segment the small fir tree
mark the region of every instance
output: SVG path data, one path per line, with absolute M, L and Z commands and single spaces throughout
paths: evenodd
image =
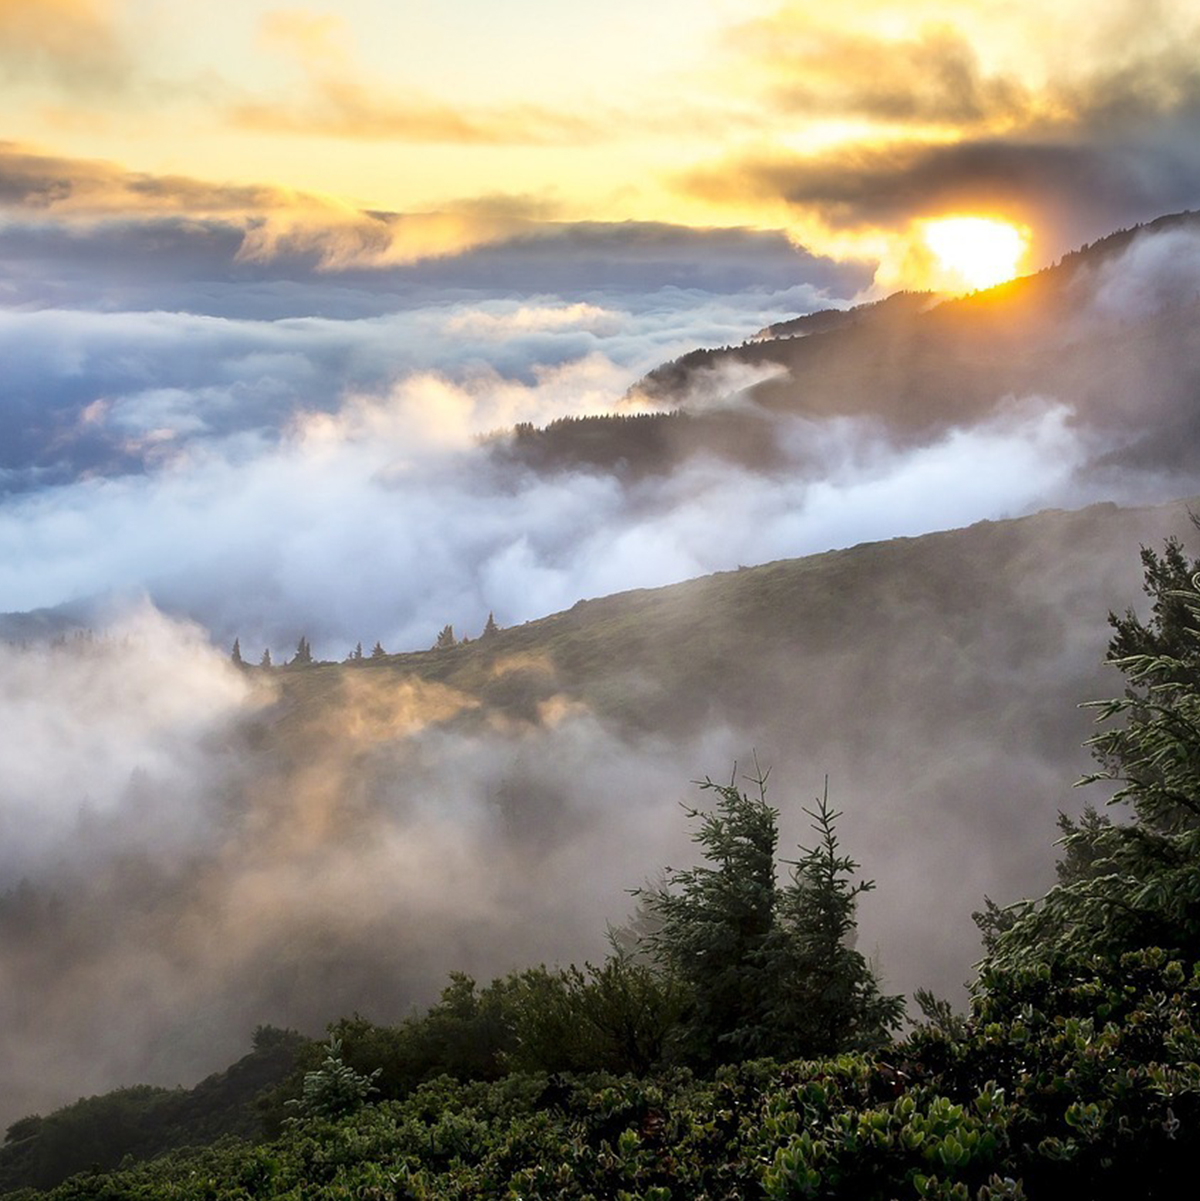
M 302 635 L 298 642 L 295 654 L 289 662 L 288 666 L 305 666 L 310 665 L 313 661 L 310 644 L 306 637 Z
M 300 1116 L 334 1119 L 356 1112 L 377 1089 L 374 1083 L 383 1069 L 377 1068 L 367 1076 L 359 1073 L 343 1061 L 341 1040 L 331 1036 L 326 1057 L 320 1069 L 305 1073 L 301 1097 L 285 1103 L 297 1109 Z
M 495 621 L 493 612 L 489 611 L 486 623 L 482 633 L 481 637 L 486 638 L 492 637 L 500 631 Z
M 385 657 L 386 653 L 380 641 L 377 641 L 372 649 L 371 656 L 372 659 L 380 659 Z
M 271 668 L 273 665 L 271 655 L 269 648 L 265 648 L 260 661 L 260 666 L 266 668 Z
M 240 639 L 235 637 L 230 656 L 232 664 L 236 667 L 240 667 L 244 666 L 244 661 L 241 652 L 240 643 Z
M 441 650 L 453 648 L 457 643 L 452 624 L 446 624 L 439 633 L 435 642 L 433 649 Z

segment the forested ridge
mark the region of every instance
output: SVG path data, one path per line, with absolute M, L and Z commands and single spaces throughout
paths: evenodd
M 1176 1197 L 1200 1124 L 1200 569 L 1172 539 L 1162 551 L 1142 550 L 1150 616 L 1113 615 L 1109 659 L 1124 677 L 1123 695 L 1098 704 L 1092 786 L 1101 805 L 1064 819 L 1057 884 L 1043 897 L 1004 907 L 980 898 L 984 949 L 966 1016 L 929 993 L 914 998 L 924 1017 L 900 1035 L 901 998 L 887 995 L 852 939 L 858 904 L 879 903 L 837 834 L 838 815 L 825 792 L 809 803 L 810 845 L 780 852 L 774 782 L 757 766 L 724 782 L 701 781 L 700 805 L 685 814 L 703 859 L 636 891 L 636 912 L 602 963 L 563 968 L 531 967 L 483 985 L 457 974 L 429 1011 L 388 1027 L 354 1014 L 330 1023 L 327 1043 L 261 1027 L 251 1057 L 193 1090 L 127 1089 L 13 1124 L 0 1157 L 0 1180 L 14 1197 L 314 1197 L 877 1198 Z

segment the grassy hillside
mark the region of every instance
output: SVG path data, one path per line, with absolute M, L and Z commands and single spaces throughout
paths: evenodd
M 385 796 L 396 771 L 391 747 L 438 732 L 459 747 L 488 747 L 487 788 L 514 821 L 550 831 L 573 806 L 570 767 L 539 766 L 539 756 L 563 754 L 573 730 L 590 748 L 579 761 L 581 771 L 598 756 L 677 762 L 682 777 L 729 769 L 727 757 L 757 752 L 803 798 L 827 771 L 846 822 L 847 841 L 878 878 L 888 905 L 867 906 L 864 944 L 881 951 L 886 972 L 900 991 L 926 982 L 953 992 L 978 950 L 977 935 L 967 917 L 987 893 L 1003 901 L 1039 891 L 1049 884 L 1055 816 L 1082 803 L 1070 786 L 1089 766 L 1090 717 L 1079 704 L 1120 689 L 1102 663 L 1109 635 L 1104 614 L 1139 604 L 1141 580 L 1136 548 L 1190 530 L 1185 503 L 1143 511 L 1103 505 L 841 550 L 578 603 L 571 609 L 455 648 L 272 673 L 280 699 L 261 714 L 256 744 L 287 778 L 314 769 L 336 749 L 353 751 L 345 775 Z M 936 911 L 959 915 L 934 940 L 923 915 Z M 804 836 L 794 801 L 785 808 L 785 842 Z M 637 883 L 636 869 L 614 863 L 608 868 L 627 888 Z M 605 821 L 619 823 L 625 800 L 614 794 Z M 698 758 L 698 740 L 723 750 Z

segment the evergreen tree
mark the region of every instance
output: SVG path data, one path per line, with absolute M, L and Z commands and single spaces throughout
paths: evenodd
M 683 1057 L 704 1067 L 766 1053 L 758 1018 L 763 995 L 770 982 L 764 970 L 764 952 L 774 929 L 776 900 L 775 857 L 778 836 L 776 811 L 765 803 L 765 776 L 759 776 L 757 800 L 740 791 L 734 780 L 723 786 L 706 779 L 699 787 L 717 795 L 714 811 L 686 810 L 689 819 L 700 823 L 692 837 L 701 847 L 708 866 L 666 871 L 666 883 L 652 891 L 641 889 L 634 892 L 660 926 L 647 940 L 652 957 L 683 984 L 691 1001 L 677 1031 Z
M 452 625 L 446 624 L 439 633 L 435 642 L 433 649 L 448 649 L 453 648 L 457 644 Z
M 371 659 L 379 659 L 385 657 L 386 653 L 380 641 L 377 641 L 374 646 L 371 655 Z
M 848 882 L 859 865 L 839 852 L 835 824 L 838 817 L 824 796 L 809 813 L 821 839 L 794 864 L 789 884 L 781 889 L 776 882 L 777 811 L 766 803 L 766 775 L 751 777 L 758 796 L 747 796 L 732 782 L 723 786 L 706 779 L 700 786 L 717 794 L 713 812 L 688 811 L 700 825 L 693 837 L 702 847 L 707 865 L 680 871 L 667 869 L 665 886 L 635 892 L 660 927 L 645 940 L 654 959 L 683 982 L 691 1002 L 678 1028 L 681 1056 L 705 1069 L 720 1063 L 764 1056 L 791 1058 L 884 1044 L 903 1017 L 903 997 L 882 995 L 869 964 L 853 947 L 856 898 L 873 887 L 873 882 Z
M 231 652 L 231 661 L 235 667 L 240 667 L 244 666 L 244 661 L 242 657 L 239 638 L 235 637 Z
M 835 824 L 842 814 L 829 808 L 828 781 L 815 809 L 805 809 L 819 840 L 793 865 L 791 885 L 780 893 L 776 931 L 767 953 L 777 988 L 766 998 L 766 1023 L 774 1039 L 783 1043 L 788 1058 L 831 1054 L 841 1050 L 870 1048 L 887 1040 L 887 1032 L 898 1027 L 904 1015 L 903 997 L 882 995 L 870 963 L 854 948 L 856 898 L 874 889 L 874 881 L 849 882 L 860 865 L 850 857 L 840 853 Z
M 490 638 L 499 632 L 499 628 L 495 622 L 493 613 L 489 611 L 486 623 L 482 633 L 481 637 L 486 638 Z
M 357 1111 L 377 1089 L 374 1082 L 381 1073 L 380 1067 L 365 1075 L 357 1072 L 343 1061 L 341 1040 L 331 1036 L 327 1051 L 327 1055 L 320 1068 L 306 1073 L 303 1080 L 302 1096 L 285 1103 L 296 1108 L 303 1118 L 336 1119 Z
M 356 645 L 350 659 L 355 662 L 361 662 L 364 657 L 361 640 Z
M 310 665 L 313 661 L 310 645 L 306 637 L 302 635 L 298 642 L 296 651 L 292 659 L 289 661 L 288 666 L 303 666 Z
M 260 666 L 266 668 L 273 667 L 271 655 L 269 648 L 265 648 L 260 662 Z
M 1115 630 L 1108 658 L 1127 677 L 1124 697 L 1093 704 L 1101 724 L 1114 723 L 1088 741 L 1101 768 L 1080 782 L 1116 785 L 1108 805 L 1118 807 L 1115 818 L 1088 808 L 1080 819 L 1060 818 L 1064 848 L 1056 885 L 1041 901 L 1021 903 L 1006 910 L 1007 927 L 995 933 L 988 962 L 1002 969 L 1095 954 L 1111 958 L 1155 945 L 1192 962 L 1200 959 L 1200 575 L 1180 586 L 1190 568 L 1177 541 L 1170 540 L 1163 558 L 1143 548 L 1146 592 L 1154 599 L 1150 621 L 1144 626 L 1131 611 L 1112 620 Z

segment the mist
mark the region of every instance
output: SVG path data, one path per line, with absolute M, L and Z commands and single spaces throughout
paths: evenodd
M 536 467 L 510 454 L 514 424 L 644 409 L 633 388 L 648 369 L 699 344 L 735 343 L 800 308 L 850 301 L 798 283 L 770 290 L 427 297 L 403 310 L 322 318 L 18 306 L 0 313 L 0 341 L 13 366 L 0 410 L 6 436 L 0 520 L 0 590 L 10 644 L 0 647 L 0 719 L 11 740 L 0 796 L 0 1006 L 7 1120 L 123 1083 L 189 1083 L 240 1054 L 260 1021 L 308 1031 L 355 1010 L 388 1022 L 430 1002 L 451 969 L 486 977 L 531 964 L 602 956 L 606 927 L 629 914 L 628 889 L 695 854 L 678 802 L 696 803 L 691 781 L 758 759 L 770 766 L 787 848 L 808 838 L 802 811 L 829 772 L 847 846 L 880 888 L 862 902 L 859 941 L 897 991 L 928 984 L 959 1001 L 979 946 L 968 915 L 986 893 L 1004 902 L 1051 882 L 1055 812 L 1081 804 L 1070 785 L 1087 764 L 1082 700 L 1120 690 L 1102 669 L 1106 613 L 1138 598 L 1137 545 L 1188 528 L 1184 507 L 1005 519 L 1104 500 L 1153 505 L 1198 490 L 1194 465 L 1144 441 L 1188 418 L 1183 391 L 1148 407 L 1135 392 L 1121 412 L 1088 408 L 1076 392 L 1002 393 L 915 433 L 874 414 L 760 410 L 754 389 L 783 368 L 721 368 L 676 402 L 683 412 L 730 413 L 762 422 L 775 453 L 760 463 L 709 452 L 676 455 L 646 473 L 569 462 Z M 302 634 L 327 661 L 379 640 L 389 652 L 427 649 L 445 623 L 474 639 L 491 611 L 510 641 L 537 635 L 523 624 L 562 610 L 567 628 L 607 649 L 580 676 L 543 647 L 504 643 L 479 680 L 328 666 L 290 674 L 236 671 L 227 651 L 286 659 Z M 1140 240 L 1079 288 L 1084 333 L 1186 304 L 1193 240 Z M 845 547 L 771 589 L 775 568 L 740 569 Z M 606 601 L 593 599 L 717 573 L 730 576 Z M 617 614 L 637 635 L 639 654 L 604 625 Z M 1165 372 L 1176 352 L 1155 342 L 1146 353 Z

